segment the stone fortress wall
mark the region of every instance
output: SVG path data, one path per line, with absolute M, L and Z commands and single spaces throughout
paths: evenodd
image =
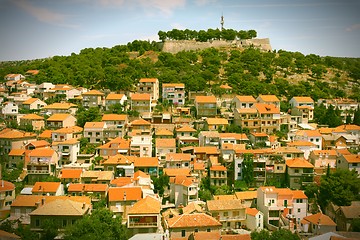
M 172 53 L 176 53 L 182 51 L 201 50 L 212 47 L 217 48 L 227 47 L 244 48 L 248 47 L 252 45 L 255 47 L 259 48 L 264 51 L 272 51 L 269 38 L 264 38 L 262 39 L 256 39 L 236 40 L 230 41 L 220 40 L 216 40 L 205 42 L 198 42 L 194 40 L 166 40 L 165 42 L 161 43 L 161 47 L 162 51 Z

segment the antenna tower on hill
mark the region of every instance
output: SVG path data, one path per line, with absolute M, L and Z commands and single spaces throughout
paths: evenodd
M 221 32 L 223 30 L 224 20 L 223 14 L 222 13 L 220 24 L 221 22 Z

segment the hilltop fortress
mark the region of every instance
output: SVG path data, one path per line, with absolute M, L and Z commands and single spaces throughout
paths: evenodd
M 201 42 L 193 40 L 167 40 L 161 43 L 160 47 L 162 51 L 172 53 L 176 53 L 182 51 L 201 50 L 212 47 L 217 48 L 246 48 L 252 46 L 256 47 L 263 51 L 272 51 L 269 38 L 264 38 L 262 39 L 255 39 L 235 40 L 231 41 L 221 40 L 214 40 L 205 42 Z

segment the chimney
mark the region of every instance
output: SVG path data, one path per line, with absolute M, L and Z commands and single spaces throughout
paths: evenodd
M 35 204 L 37 209 L 40 205 L 40 202 L 36 202 Z
M 85 209 L 86 204 L 87 203 L 83 202 L 82 209 Z
M 123 200 L 126 201 L 126 191 L 124 191 L 124 195 Z
M 44 205 L 45 203 L 45 198 L 44 196 L 41 200 L 41 205 Z

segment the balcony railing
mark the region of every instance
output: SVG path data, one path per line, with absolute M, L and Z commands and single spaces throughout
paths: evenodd
M 231 216 L 223 217 L 225 216 L 220 217 L 220 221 L 242 221 L 246 219 L 245 216 L 240 215 L 238 216 Z
M 47 170 L 28 170 L 28 172 L 27 170 L 28 174 L 47 174 L 50 172 Z
M 130 222 L 129 225 L 129 227 L 146 227 L 144 228 L 149 227 L 157 227 L 157 222 L 145 223 L 140 223 Z

